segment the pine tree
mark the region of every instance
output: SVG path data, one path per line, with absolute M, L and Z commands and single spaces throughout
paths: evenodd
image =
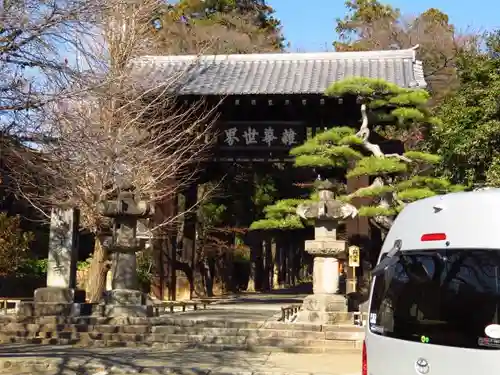
M 296 167 L 310 167 L 324 171 L 341 168 L 346 171 L 346 177 L 370 176 L 372 183 L 349 194 L 343 192 L 343 181 L 337 181 L 338 186 L 339 200 L 349 202 L 356 198 L 370 198 L 371 203 L 360 207 L 357 213 L 361 216 L 367 216 L 384 231 L 388 230 L 397 215 L 406 204 L 429 196 L 464 189 L 460 186 L 452 185 L 448 180 L 433 173 L 433 167 L 441 161 L 439 156 L 418 149 L 420 141 L 437 120 L 431 116 L 426 106 L 431 96 L 427 91 L 419 89 L 406 89 L 379 79 L 354 77 L 331 85 L 326 91 L 326 96 L 343 97 L 356 97 L 360 106 L 362 121 L 360 128 L 338 127 L 330 129 L 318 134 L 301 145 L 291 150 Z M 252 224 L 252 229 L 299 229 L 308 224 L 301 221 L 295 213 L 296 206 L 306 201 L 302 199 L 285 199 L 265 208 L 266 218 Z M 407 149 L 400 153 L 386 153 L 381 144 L 374 143 L 374 133 L 385 138 L 405 140 Z M 417 139 L 404 139 L 408 134 L 413 135 Z M 309 199 L 317 199 L 313 191 Z

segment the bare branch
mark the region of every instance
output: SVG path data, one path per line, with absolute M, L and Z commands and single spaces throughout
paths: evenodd
M 94 28 L 92 26 L 108 5 L 104 0 L 51 0 L 47 1 L 29 0 L 20 2 L 5 2 L 0 13 L 0 87 L 0 110 L 2 114 L 0 121 L 0 132 L 14 136 L 23 135 L 35 128 L 44 116 L 43 111 L 46 104 L 54 101 L 63 96 L 69 96 L 68 83 L 82 78 L 75 62 L 70 57 L 78 54 L 80 47 L 76 41 L 76 34 L 79 38 L 92 37 Z
M 116 0 L 111 7 L 104 9 L 99 21 L 94 24 L 96 35 L 84 50 L 88 63 L 85 70 L 86 81 L 73 81 L 71 95 L 44 105 L 43 125 L 29 133 L 31 138 L 51 141 L 38 144 L 39 152 L 34 152 L 21 148 L 15 151 L 10 163 L 18 168 L 12 168 L 17 187 L 17 192 L 39 210 L 46 213 L 51 206 L 78 206 L 82 213 L 82 225 L 96 233 L 107 223 L 96 211 L 96 202 L 105 198 L 118 186 L 124 183 L 134 186 L 138 195 L 156 204 L 170 200 L 188 184 L 203 166 L 207 151 L 212 147 L 214 137 L 212 124 L 215 118 L 215 110 L 202 101 L 186 105 L 176 99 L 175 89 L 183 77 L 183 72 L 159 82 L 149 82 L 148 77 L 132 75 L 130 70 L 133 59 L 143 53 L 150 37 L 151 15 L 162 4 L 160 0 L 147 0 L 135 3 Z M 175 215 L 164 218 L 157 226 L 164 226 L 177 221 Z
M 343 29 L 340 36 L 340 40 L 346 43 L 338 43 L 337 48 L 349 50 L 375 50 L 404 49 L 411 48 L 418 44 L 417 57 L 423 61 L 425 78 L 431 90 L 434 94 L 433 101 L 438 100 L 455 88 L 458 83 L 456 72 L 456 62 L 459 52 L 477 45 L 477 33 L 467 30 L 463 32 L 459 31 L 450 23 L 446 15 L 433 8 L 415 17 L 404 17 L 398 12 L 390 12 L 386 14 L 362 14 L 360 18 L 350 18 L 348 22 L 341 25 Z
M 153 49 L 163 54 L 197 54 L 201 53 L 212 54 L 243 53 L 259 53 L 276 51 L 278 47 L 276 43 L 277 35 L 268 32 L 264 32 L 255 24 L 255 20 L 258 16 L 258 12 L 250 12 L 243 14 L 239 12 L 219 13 L 211 15 L 211 22 L 200 22 L 196 23 L 180 22 L 166 14 L 161 21 L 161 26 L 157 31 L 152 45 Z

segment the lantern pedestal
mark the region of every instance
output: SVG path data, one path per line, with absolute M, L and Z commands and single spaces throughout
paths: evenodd
M 302 308 L 299 312 L 297 322 L 324 324 L 333 323 L 338 320 L 339 315 L 347 315 L 347 302 L 345 296 L 339 293 L 339 263 L 338 258 L 345 257 L 346 242 L 335 239 L 321 238 L 306 242 L 305 250 L 314 256 L 313 275 L 313 294 L 304 299 Z M 336 228 L 336 222 L 330 222 L 319 221 L 315 224 L 323 226 L 327 225 L 332 228 Z M 335 237 L 335 229 L 329 233 Z M 320 230 L 319 232 L 326 233 Z
M 115 249 L 111 257 L 112 261 L 111 273 L 112 275 L 111 285 L 112 289 L 105 292 L 102 304 L 101 314 L 108 317 L 125 316 L 131 316 L 136 317 L 153 315 L 153 307 L 149 302 L 149 297 L 138 289 L 138 282 L 135 249 Z
M 153 306 L 147 295 L 140 291 L 138 282 L 136 252 L 140 250 L 139 242 L 136 236 L 136 231 L 138 219 L 150 217 L 153 213 L 152 208 L 146 201 L 136 201 L 133 191 L 126 190 L 119 193 L 116 200 L 100 201 L 99 210 L 102 215 L 113 219 L 114 234 L 112 243 L 106 246 L 111 255 L 112 264 L 111 271 L 112 276 L 111 285 L 112 290 L 105 291 L 98 314 L 108 317 L 132 316 L 137 317 L 152 316 L 154 311 Z
M 126 316 L 141 317 L 153 316 L 153 306 L 148 303 L 148 295 L 137 290 L 121 289 L 115 289 L 106 292 L 103 300 L 104 304 L 102 306 L 101 314 L 108 317 Z
M 335 200 L 334 184 L 325 180 L 319 188 L 319 201 L 301 205 L 297 209 L 297 214 L 305 219 L 314 220 L 315 238 L 305 243 L 305 251 L 314 256 L 313 279 L 313 294 L 304 299 L 302 307 L 297 316 L 296 322 L 303 323 L 328 324 L 347 318 L 347 301 L 344 295 L 339 291 L 339 259 L 345 260 L 347 256 L 346 242 L 337 238 L 337 229 L 340 221 L 354 216 L 357 212 L 354 206 Z

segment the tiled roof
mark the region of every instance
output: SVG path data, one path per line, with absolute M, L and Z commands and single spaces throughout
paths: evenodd
M 427 85 L 424 79 L 422 63 L 416 59 L 416 48 L 411 49 L 361 52 L 290 53 L 217 55 L 201 56 L 145 56 L 135 59 L 132 64 L 134 74 L 144 82 L 152 85 L 163 84 L 173 76 L 179 77 L 178 93 L 182 95 L 226 95 L 259 94 L 321 94 L 332 83 L 348 77 L 357 76 L 381 78 L 405 88 L 419 87 L 423 88 Z

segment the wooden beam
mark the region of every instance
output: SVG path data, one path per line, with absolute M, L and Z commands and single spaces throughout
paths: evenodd
M 363 217 L 357 216 L 357 217 L 346 222 L 346 229 L 348 240 L 350 245 L 356 245 L 362 249 L 366 249 L 371 237 L 369 220 L 367 217 Z M 349 194 L 363 187 L 369 186 L 369 176 L 361 176 L 359 177 L 347 179 L 347 190 Z M 357 278 L 356 274 L 351 267 L 347 267 L 347 279 L 352 281 Z M 358 198 L 360 199 L 354 199 L 352 203 L 357 207 L 367 203 L 367 199 Z M 348 290 L 345 292 L 349 293 L 356 292 L 353 290 Z M 353 284 L 348 282 L 347 285 Z

